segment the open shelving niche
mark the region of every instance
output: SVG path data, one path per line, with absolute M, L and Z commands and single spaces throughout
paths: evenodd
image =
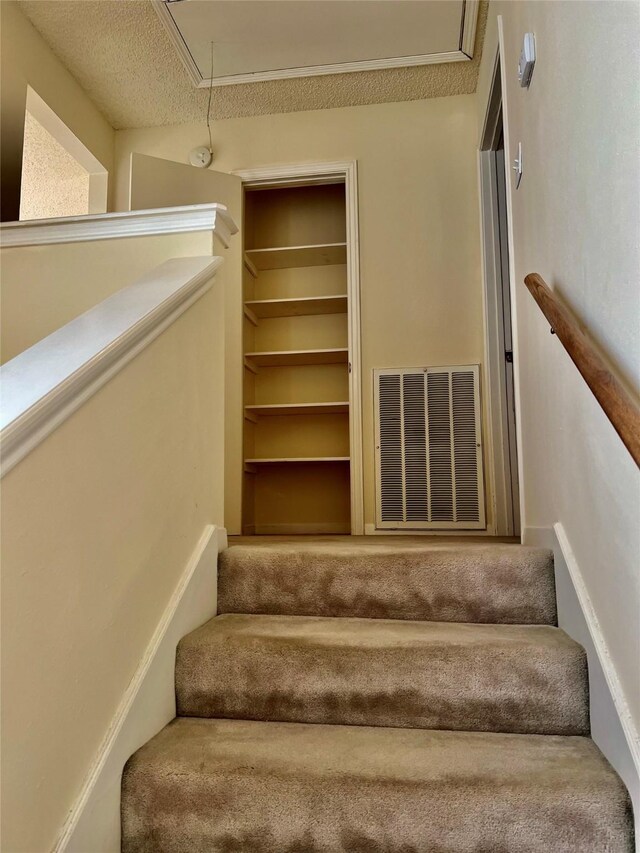
M 311 532 L 319 532 L 317 513 L 336 505 L 341 507 L 342 516 L 327 518 L 326 532 L 349 532 L 349 464 L 348 447 L 349 402 L 343 399 L 307 399 L 303 402 L 288 400 L 269 402 L 256 402 L 256 386 L 263 371 L 325 366 L 334 369 L 344 368 L 346 381 L 349 358 L 348 346 L 341 346 L 294 349 L 261 348 L 259 344 L 262 322 L 296 323 L 296 318 L 309 317 L 326 318 L 322 322 L 332 323 L 331 315 L 348 315 L 347 293 L 297 293 L 297 282 L 309 284 L 304 279 L 326 275 L 320 271 L 309 271 L 311 267 L 330 267 L 339 274 L 326 270 L 339 285 L 342 275 L 337 266 L 347 264 L 347 241 L 330 239 L 323 243 L 301 242 L 297 245 L 252 245 L 244 251 L 245 284 L 244 315 L 246 321 L 245 330 L 245 441 L 244 470 L 246 475 L 243 528 L 255 532 L 288 532 L 302 532 L 307 521 Z M 276 452 L 270 452 L 269 435 L 273 436 L 273 426 L 291 436 L 291 444 L 284 449 L 278 440 Z M 323 495 L 326 508 L 315 506 L 315 515 L 301 521 L 300 506 L 321 502 Z M 278 231 L 277 216 L 271 216 L 266 227 L 272 237 Z M 288 293 L 280 293 L 278 275 L 288 276 Z M 265 517 L 266 507 L 273 509 L 275 504 L 281 513 L 280 517 Z M 311 455 L 308 451 L 317 433 L 319 453 Z M 303 449 L 297 438 L 311 430 Z M 332 238 L 337 229 L 346 227 L 334 222 Z M 262 277 L 270 283 L 265 294 Z M 290 450 L 290 455 L 281 455 L 281 449 Z M 287 508 L 287 494 L 291 489 L 290 504 Z M 293 336 L 295 326 L 287 326 Z M 343 283 L 346 291 L 346 266 Z M 255 233 L 259 224 L 252 223 Z M 260 192 L 262 203 L 266 197 Z M 344 221 L 344 203 L 341 214 Z M 308 196 L 303 203 L 309 205 Z

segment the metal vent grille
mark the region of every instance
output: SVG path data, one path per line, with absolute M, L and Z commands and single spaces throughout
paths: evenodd
M 381 476 L 385 484 L 381 500 L 383 518 L 392 519 L 403 513 L 403 458 L 401 424 L 401 392 L 399 375 L 380 376 L 379 392 L 380 404 L 379 443 L 381 448 L 380 461 Z
M 442 528 L 477 529 L 485 527 L 479 394 L 479 366 L 472 366 L 375 371 L 377 522 L 378 528 Z

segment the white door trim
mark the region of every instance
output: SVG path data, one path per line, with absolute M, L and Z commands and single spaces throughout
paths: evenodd
M 489 90 L 478 153 L 480 211 L 483 266 L 483 295 L 485 350 L 485 365 L 487 384 L 485 397 L 488 424 L 486 450 L 493 481 L 493 510 L 496 535 L 513 536 L 518 513 L 512 498 L 512 479 L 509 442 L 507 400 L 502 329 L 501 263 L 498 227 L 499 212 L 496 201 L 497 189 L 492 147 L 499 117 L 498 112 L 502 108 L 502 124 L 506 147 L 506 127 L 504 89 L 497 73 L 503 73 L 500 45 L 495 54 L 491 85 Z M 516 351 L 514 314 L 516 305 L 512 295 L 511 303 L 512 325 L 512 351 Z M 508 246 L 510 277 L 513 269 L 512 239 Z M 517 383 L 516 366 L 514 362 L 514 387 Z M 509 197 L 510 186 L 507 178 L 506 192 Z M 510 218 L 510 202 L 507 198 L 508 216 Z M 516 431 L 518 431 L 519 414 L 516 418 Z M 519 434 L 516 446 L 521 447 Z
M 512 347 L 514 363 L 513 377 L 514 381 L 516 429 L 516 446 L 521 449 L 518 456 L 519 502 L 521 530 L 523 532 L 526 523 L 525 500 L 524 458 L 523 447 L 520 375 L 520 354 L 519 333 L 517 319 L 517 304 L 516 291 L 521 285 L 517 285 L 515 278 L 514 242 L 513 223 L 513 180 L 506 178 L 506 191 L 508 231 L 509 282 L 512 318 Z M 505 45 L 503 16 L 497 15 L 498 45 L 497 51 L 500 58 L 504 147 L 505 163 L 512 163 L 514 148 L 511 143 L 509 124 L 509 107 L 507 85 L 507 70 L 505 58 Z M 516 73 L 511 68 L 510 73 Z
M 243 170 L 234 170 L 232 174 L 238 175 L 245 185 L 281 185 L 289 183 L 325 183 L 331 179 L 337 178 L 345 181 L 347 256 L 347 286 L 349 310 L 348 319 L 348 343 L 351 368 L 349 380 L 350 411 L 349 415 L 351 471 L 351 535 L 362 535 L 364 531 L 363 439 L 362 417 L 361 329 L 357 170 L 357 160 L 346 161 L 280 165 Z

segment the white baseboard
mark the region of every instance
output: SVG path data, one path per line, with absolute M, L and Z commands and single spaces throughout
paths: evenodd
M 640 736 L 600 626 L 598 617 L 562 522 L 556 524 L 551 528 L 525 528 L 523 536 L 523 544 L 551 548 L 554 554 L 559 626 L 584 647 L 588 657 L 592 738 L 626 784 L 633 802 L 636 815 L 640 815 Z
M 347 535 L 351 532 L 349 526 L 341 523 L 317 523 L 313 524 L 260 524 L 254 526 L 255 535 Z
M 175 717 L 175 685 L 174 672 L 176 645 L 182 637 L 215 615 L 217 604 L 217 556 L 228 545 L 225 528 L 207 525 L 170 599 L 138 668 L 119 706 L 104 740 L 54 849 L 54 853 L 120 853 L 120 790 L 122 770 L 128 758 Z

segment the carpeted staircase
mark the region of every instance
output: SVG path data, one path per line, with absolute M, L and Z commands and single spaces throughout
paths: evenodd
M 624 786 L 589 737 L 587 666 L 584 650 L 557 627 L 551 553 L 515 545 L 430 545 L 411 547 L 344 544 L 292 545 L 232 546 L 220 556 L 218 616 L 180 641 L 176 663 L 177 719 L 139 750 L 124 768 L 122 800 L 123 852 L 131 853 L 493 853 L 631 853 L 633 846 L 631 807 Z

